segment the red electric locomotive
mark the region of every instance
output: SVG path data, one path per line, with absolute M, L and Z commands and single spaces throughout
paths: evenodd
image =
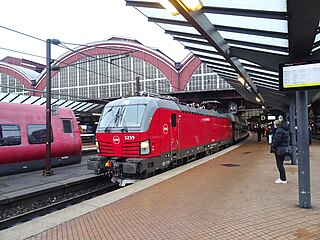
M 185 163 L 212 153 L 221 148 L 231 145 L 234 141 L 232 120 L 226 116 L 211 110 L 191 107 L 169 100 L 159 98 L 138 96 L 120 99 L 111 102 L 106 105 L 102 113 L 97 129 L 96 136 L 99 150 L 99 157 L 90 159 L 88 163 L 88 169 L 94 170 L 96 175 L 102 173 L 111 175 L 113 182 L 118 182 L 122 186 L 153 175 L 158 171 L 162 171 L 170 168 L 178 164 Z
M 0 176 L 40 169 L 44 169 L 46 156 L 46 111 L 45 106 L 25 104 L 10 103 L 0 102 Z M 58 114 L 51 117 L 52 134 L 51 153 L 51 164 L 53 167 L 61 165 L 72 164 L 81 162 L 82 154 L 82 144 L 78 124 L 74 114 L 71 109 L 59 107 Z

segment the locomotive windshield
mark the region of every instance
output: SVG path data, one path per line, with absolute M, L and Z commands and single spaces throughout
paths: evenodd
M 107 132 L 115 130 L 125 131 L 129 131 L 128 127 L 129 128 L 138 128 L 141 126 L 142 118 L 146 107 L 145 103 L 144 105 L 139 104 L 141 105 L 122 105 L 106 107 L 103 112 L 101 116 L 98 128 L 100 132 L 101 131 Z

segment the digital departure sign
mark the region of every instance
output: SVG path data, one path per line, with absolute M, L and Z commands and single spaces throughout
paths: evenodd
M 320 60 L 315 61 L 310 61 L 279 64 L 279 90 L 282 91 L 309 90 L 308 89 L 320 88 Z

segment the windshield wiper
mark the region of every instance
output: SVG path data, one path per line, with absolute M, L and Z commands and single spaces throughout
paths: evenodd
M 121 132 L 128 132 L 128 129 L 125 125 L 125 127 L 121 129 Z

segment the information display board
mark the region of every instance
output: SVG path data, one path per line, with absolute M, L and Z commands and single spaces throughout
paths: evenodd
M 316 88 L 320 88 L 320 60 L 316 61 L 312 61 L 289 63 L 279 64 L 279 91 L 285 91 L 306 90 Z

